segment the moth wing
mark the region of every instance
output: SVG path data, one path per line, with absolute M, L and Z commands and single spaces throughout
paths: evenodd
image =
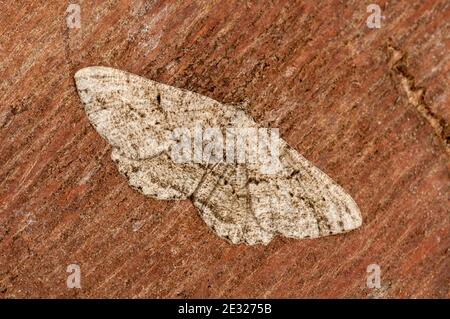
M 120 173 L 125 176 L 132 187 L 145 195 L 161 200 L 179 200 L 188 199 L 194 191 L 196 186 L 201 180 L 205 170 L 197 164 L 188 164 L 182 165 L 174 163 L 165 152 L 153 157 L 140 160 L 133 160 L 121 154 L 118 150 L 113 148 L 111 157 L 118 167 Z
M 176 127 L 188 127 L 191 131 L 200 118 L 200 124 L 205 125 L 213 118 L 209 112 L 217 111 L 221 104 L 213 100 L 203 96 L 156 82 L 116 69 L 98 66 L 81 69 L 74 75 L 78 92 L 90 122 L 98 132 L 112 147 L 112 158 L 118 166 L 120 172 L 127 177 L 131 185 L 146 195 L 161 199 L 187 199 L 194 191 L 207 169 L 198 163 L 175 163 L 169 156 L 170 147 L 174 144 L 172 133 Z
M 192 200 L 195 207 L 199 210 L 199 214 L 205 222 L 218 236 L 231 242 L 234 244 L 245 243 L 252 245 L 261 243 L 266 244 L 270 242 L 274 235 L 273 231 L 269 231 L 260 226 L 252 208 L 251 195 L 248 188 L 248 172 L 245 165 L 238 165 L 236 166 L 220 164 L 211 169 L 206 175 L 197 189 L 192 196 Z
M 286 143 L 282 141 L 280 147 L 280 170 L 275 174 L 261 174 L 260 170 L 251 169 L 248 186 L 251 199 L 253 212 L 261 227 L 270 232 L 292 238 L 314 238 L 347 232 L 360 227 L 362 223 L 360 210 L 350 195 L 323 172 L 303 157 Z
M 277 169 L 271 173 L 261 172 L 261 165 L 257 163 L 250 163 L 235 165 L 217 165 L 204 179 L 192 197 L 194 205 L 198 208 L 203 219 L 219 236 L 234 243 L 259 244 L 267 244 L 274 236 L 279 235 L 292 238 L 314 238 L 346 232 L 359 227 L 362 221 L 359 209 L 351 197 L 327 175 L 304 158 L 280 138 L 279 163 L 274 163 Z M 244 116 L 234 124 L 238 127 L 249 127 L 256 125 L 250 117 Z
M 86 67 L 75 73 L 75 80 L 78 92 L 88 118 L 99 134 L 110 143 L 113 148 L 122 155 L 134 160 L 138 160 L 152 157 L 168 149 L 167 135 L 169 131 L 165 122 L 165 114 L 158 106 L 156 98 L 157 94 L 157 87 L 150 81 L 134 75 L 116 69 L 104 67 Z

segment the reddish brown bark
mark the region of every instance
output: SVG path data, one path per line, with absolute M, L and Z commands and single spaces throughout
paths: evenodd
M 81 29 L 67 29 L 65 19 L 67 3 L 52 1 L 5 1 L 0 12 L 0 95 L 0 297 L 436 297 L 449 297 L 450 268 L 449 255 L 450 237 L 448 144 L 450 55 L 450 9 L 448 0 L 379 2 L 384 17 L 380 30 L 366 27 L 368 1 L 311 1 L 299 3 L 292 1 L 257 2 L 225 1 L 201 1 L 169 2 L 83 1 L 81 5 Z M 165 202 L 146 198 L 131 189 L 110 160 L 110 148 L 88 123 L 74 86 L 73 75 L 79 67 L 101 65 L 119 68 L 161 82 L 195 91 L 223 102 L 249 101 L 251 114 L 261 123 L 271 122 L 291 145 L 345 188 L 357 202 L 364 217 L 361 229 L 344 235 L 301 241 L 277 238 L 269 246 L 232 246 L 210 232 L 189 202 Z M 80 265 L 82 290 L 66 288 L 66 266 L 75 263 Z M 381 289 L 366 288 L 367 266 L 374 263 L 381 265 Z

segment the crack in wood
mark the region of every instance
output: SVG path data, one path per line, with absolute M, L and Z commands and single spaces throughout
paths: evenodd
M 449 125 L 445 120 L 435 113 L 432 110 L 429 105 L 427 105 L 425 101 L 426 87 L 416 86 L 415 78 L 408 68 L 407 61 L 407 54 L 389 44 L 387 48 L 389 59 L 389 63 L 391 66 L 391 71 L 399 78 L 401 87 L 406 94 L 407 95 L 408 103 L 415 107 L 421 117 L 427 120 L 433 129 L 435 133 L 444 146 L 449 156 L 450 154 L 450 129 Z

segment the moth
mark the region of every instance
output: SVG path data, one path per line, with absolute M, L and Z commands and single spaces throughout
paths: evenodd
M 180 128 L 189 133 L 199 129 L 204 138 L 207 128 L 215 128 L 215 132 L 237 132 L 241 129 L 254 129 L 259 132 L 258 125 L 241 106 L 225 104 L 199 94 L 153 81 L 114 68 L 94 66 L 81 69 L 74 76 L 78 92 L 89 121 L 97 131 L 112 146 L 111 157 L 130 185 L 143 194 L 161 200 L 183 200 L 190 199 L 207 226 L 219 236 L 234 244 L 267 244 L 277 235 L 298 239 L 319 237 L 347 232 L 359 227 L 362 222 L 360 210 L 352 198 L 328 176 L 308 161 L 280 137 L 277 147 L 276 173 L 265 173 L 259 162 L 201 161 L 176 161 L 170 154 L 177 142 L 174 133 Z M 201 139 L 188 145 L 201 149 L 206 141 Z

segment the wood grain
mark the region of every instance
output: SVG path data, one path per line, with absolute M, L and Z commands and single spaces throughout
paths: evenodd
M 384 17 L 380 30 L 366 27 L 368 1 L 140 1 L 81 1 L 81 29 L 67 29 L 65 18 L 68 1 L 13 1 L 0 1 L 0 77 L 0 297 L 335 297 L 450 298 L 449 130 L 450 102 L 448 85 L 450 78 L 450 4 L 447 0 L 379 1 Z M 291 145 L 345 188 L 357 202 L 363 214 L 363 227 L 346 235 L 310 240 L 275 239 L 269 246 L 232 246 L 210 232 L 188 201 L 171 202 L 151 200 L 132 190 L 113 165 L 107 144 L 88 123 L 75 89 L 73 75 L 77 69 L 92 65 L 105 65 L 129 71 L 160 82 L 198 92 L 223 102 L 249 101 L 252 115 L 261 123 L 271 123 Z M 81 289 L 66 288 L 66 266 L 73 263 L 81 265 Z M 367 266 L 374 263 L 381 266 L 381 289 L 366 288 Z

